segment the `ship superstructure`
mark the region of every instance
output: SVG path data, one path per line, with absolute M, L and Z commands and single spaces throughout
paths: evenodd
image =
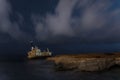
M 31 51 L 28 52 L 28 58 L 30 59 L 34 58 L 47 57 L 52 55 L 52 51 L 51 53 L 47 47 L 47 50 L 46 51 L 42 51 L 36 46 L 34 47 L 33 48 L 32 46 Z

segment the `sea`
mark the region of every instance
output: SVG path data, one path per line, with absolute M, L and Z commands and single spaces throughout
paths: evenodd
M 118 67 L 116 67 L 112 69 L 100 72 L 83 72 L 75 70 L 67 71 L 59 71 L 55 69 L 55 66 L 53 62 L 51 62 L 44 60 L 28 60 L 24 59 L 26 60 L 17 60 L 19 61 L 15 60 L 9 61 L 9 60 L 4 61 L 0 61 L 0 80 L 120 80 L 120 68 Z

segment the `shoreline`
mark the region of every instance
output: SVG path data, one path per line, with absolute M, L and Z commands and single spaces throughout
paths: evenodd
M 57 70 L 73 70 L 75 69 L 79 71 L 101 71 L 111 68 L 111 67 L 116 65 L 120 66 L 120 53 L 103 53 L 99 54 L 95 53 L 90 53 L 92 54 L 69 54 L 55 55 L 57 56 L 47 58 L 48 61 L 52 61 L 54 62 L 56 66 L 55 66 Z

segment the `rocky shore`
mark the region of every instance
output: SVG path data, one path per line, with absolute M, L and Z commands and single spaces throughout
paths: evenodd
M 54 61 L 54 62 L 56 66 L 56 69 L 61 70 L 71 70 L 75 69 L 79 71 L 100 71 L 105 70 L 111 68 L 111 67 L 116 65 L 120 65 L 120 53 L 110 53 L 102 54 L 104 53 L 101 53 L 97 54 L 80 54 L 70 55 L 72 54 L 66 55 L 60 55 L 53 57 L 46 59 L 50 61 Z

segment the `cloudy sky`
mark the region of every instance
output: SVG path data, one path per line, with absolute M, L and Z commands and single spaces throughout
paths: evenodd
M 120 20 L 120 1 L 118 0 L 0 0 L 0 54 L 12 54 L 10 53 L 19 54 L 24 54 L 28 51 L 30 46 L 28 42 L 32 40 L 36 43 L 35 44 L 44 49 L 44 48 L 48 47 L 55 53 L 70 53 L 91 52 L 109 52 L 120 51 Z

